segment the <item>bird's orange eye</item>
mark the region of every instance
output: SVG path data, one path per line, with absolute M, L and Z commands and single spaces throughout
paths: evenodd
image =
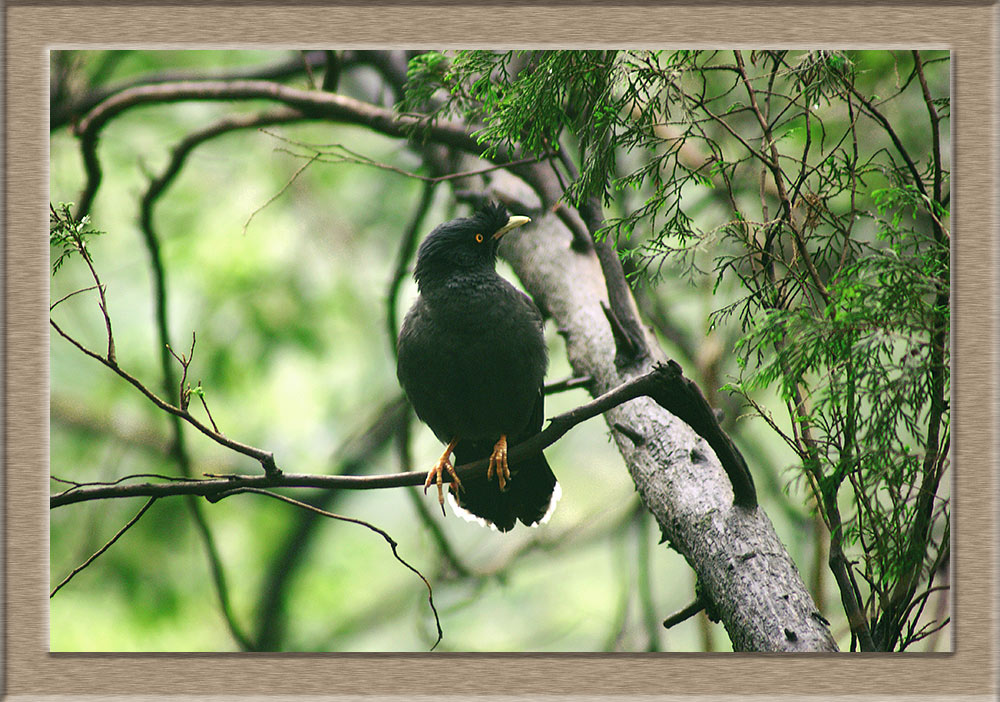
M 477 243 L 482 243 L 484 240 L 484 236 L 480 233 L 475 234 L 475 239 Z

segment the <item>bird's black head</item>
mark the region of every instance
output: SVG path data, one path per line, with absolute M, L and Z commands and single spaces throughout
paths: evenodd
M 505 233 L 530 221 L 527 217 L 509 216 L 505 207 L 499 203 L 489 203 L 474 213 L 471 217 L 452 220 L 436 227 L 423 242 L 418 251 L 414 276 L 421 290 L 431 281 L 446 281 L 450 276 L 481 271 L 492 271 L 495 265 L 496 253 L 500 238 Z

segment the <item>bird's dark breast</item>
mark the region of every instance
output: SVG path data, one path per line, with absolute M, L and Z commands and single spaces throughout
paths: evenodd
M 418 415 L 444 443 L 457 436 L 465 440 L 495 441 L 501 434 L 518 435 L 526 428 L 543 382 L 547 364 L 547 355 L 538 312 L 530 301 L 510 285 L 486 294 L 468 293 L 443 299 L 418 300 L 405 319 L 400 335 L 398 375 Z M 508 304 L 497 304 L 500 295 Z

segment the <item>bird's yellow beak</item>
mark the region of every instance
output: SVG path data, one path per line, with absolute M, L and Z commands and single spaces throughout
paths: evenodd
M 503 236 L 507 232 L 531 222 L 530 218 L 523 216 L 511 216 L 505 225 L 498 230 L 493 236 L 494 239 L 498 239 Z

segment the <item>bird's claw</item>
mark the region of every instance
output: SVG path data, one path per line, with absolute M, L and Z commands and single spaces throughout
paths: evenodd
M 447 472 L 451 478 L 451 490 L 457 494 L 457 491 L 462 488 L 461 482 L 450 461 L 449 456 L 451 452 L 451 445 L 448 450 L 428 472 L 424 485 L 424 494 L 426 494 L 428 489 L 432 484 L 436 484 L 438 493 L 439 503 L 444 514 L 444 505 L 443 473 Z
M 505 435 L 501 435 L 493 450 L 489 460 L 489 464 L 487 474 L 487 480 L 492 479 L 495 473 L 497 478 L 499 487 L 501 491 L 505 490 L 510 477 L 510 473 L 507 460 L 507 443 Z

